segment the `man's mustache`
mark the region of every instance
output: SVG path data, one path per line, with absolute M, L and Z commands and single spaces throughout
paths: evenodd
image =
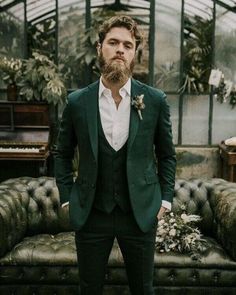
M 118 59 L 123 61 L 126 62 L 125 58 L 124 58 L 120 56 L 116 56 L 111 59 L 114 60 Z

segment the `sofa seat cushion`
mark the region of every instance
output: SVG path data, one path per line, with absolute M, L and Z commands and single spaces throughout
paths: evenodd
M 77 265 L 77 258 L 74 237 L 74 232 L 63 232 L 55 235 L 45 234 L 41 234 L 25 238 L 19 243 L 8 253 L 4 257 L 0 259 L 0 265 L 59 265 Z M 201 255 L 201 261 L 196 261 L 191 259 L 190 255 L 186 254 L 176 253 L 171 252 L 167 253 L 155 253 L 155 266 L 167 268 L 171 267 L 184 268 L 188 267 L 211 268 L 236 269 L 236 262 L 230 259 L 226 252 L 224 250 L 213 238 L 205 237 L 207 244 L 207 248 Z M 115 241 L 109 260 L 109 266 L 114 267 L 123 267 L 123 260 L 121 252 L 116 241 Z
M 227 269 L 231 269 L 235 271 L 236 267 L 236 261 L 233 261 L 219 243 L 214 239 L 209 237 L 203 236 L 206 241 L 206 246 L 204 252 L 201 253 L 199 261 L 194 260 L 187 254 L 183 254 L 178 252 L 158 253 L 155 254 L 155 265 L 163 267 L 177 267 L 181 268 L 192 267 L 206 268 L 208 269 L 212 268 Z
M 42 234 L 26 238 L 21 242 L 15 246 L 13 250 L 0 259 L 0 279 L 2 282 L 40 284 L 47 283 L 62 284 L 66 282 L 68 284 L 76 284 L 78 280 L 77 258 L 73 232 L 65 232 L 54 235 Z M 212 238 L 206 238 L 208 245 L 207 250 L 203 253 L 201 261 L 193 261 L 187 254 L 173 253 L 155 253 L 155 266 L 154 285 L 169 286 L 198 286 L 199 284 L 207 286 L 232 286 L 232 282 L 236 282 L 236 262 L 232 262 L 222 248 Z M 109 260 L 109 267 L 107 271 L 106 280 L 106 284 L 127 284 L 127 279 L 122 256 L 117 244 L 115 241 Z
M 66 265 L 76 265 L 76 249 L 74 239 L 74 232 L 62 232 L 54 235 L 50 234 L 41 234 L 24 238 L 20 243 L 16 244 L 14 248 L 2 258 L 0 260 L 0 265 Z

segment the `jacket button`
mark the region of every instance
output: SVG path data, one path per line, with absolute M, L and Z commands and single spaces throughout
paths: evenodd
M 94 190 L 95 187 L 95 184 L 91 184 L 91 186 Z

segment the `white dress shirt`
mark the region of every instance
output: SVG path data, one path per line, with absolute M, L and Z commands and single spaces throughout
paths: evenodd
M 129 79 L 125 85 L 119 90 L 119 94 L 120 94 L 122 98 L 119 104 L 118 109 L 112 96 L 111 90 L 106 88 L 100 78 L 99 93 L 99 109 L 102 127 L 106 138 L 109 143 L 114 150 L 117 151 L 124 145 L 128 138 L 129 132 L 130 110 L 131 102 L 130 104 L 131 88 L 131 79 Z
M 99 109 L 102 127 L 106 138 L 108 142 L 115 151 L 118 151 L 126 142 L 128 138 L 129 134 L 130 111 L 131 105 L 130 101 L 131 93 L 131 79 L 128 79 L 127 83 L 119 90 L 119 93 L 122 98 L 119 104 L 118 109 L 112 96 L 111 90 L 106 88 L 102 82 L 102 80 L 100 77 L 99 90 Z M 171 210 L 171 203 L 167 201 L 163 200 L 162 202 L 162 206 L 170 210 Z M 64 204 L 61 206 L 65 206 L 68 202 Z

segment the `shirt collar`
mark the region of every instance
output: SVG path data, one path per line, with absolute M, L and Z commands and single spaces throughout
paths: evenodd
M 124 86 L 120 88 L 119 93 L 120 91 L 121 96 L 124 96 L 124 92 L 128 94 L 130 97 L 131 95 L 131 79 L 130 77 Z M 104 85 L 102 81 L 102 79 L 100 76 L 99 87 L 99 97 L 100 99 L 102 95 L 105 90 L 107 90 L 107 89 Z M 108 90 L 110 91 L 109 88 Z

